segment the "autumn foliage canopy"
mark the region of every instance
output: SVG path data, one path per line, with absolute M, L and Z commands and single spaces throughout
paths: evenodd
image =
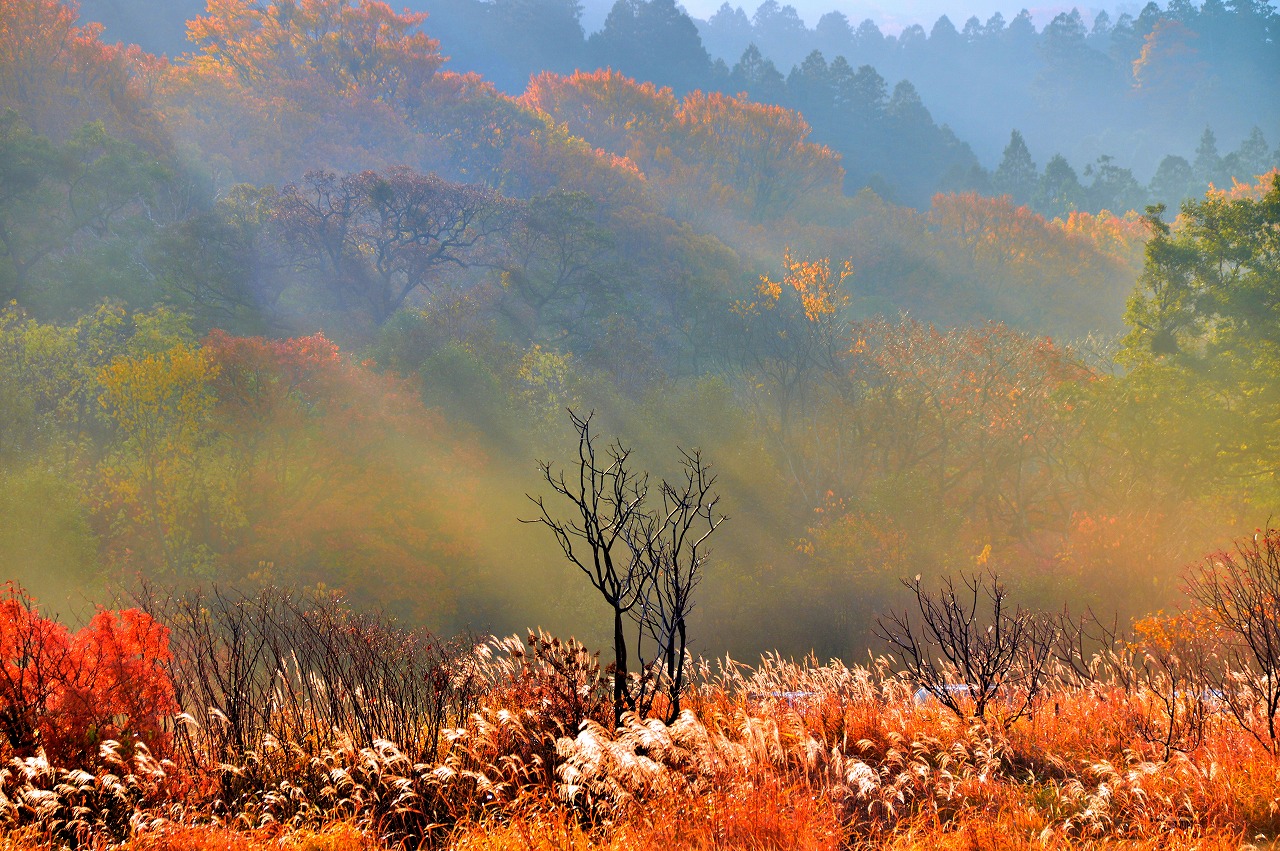
M 137 742 L 161 753 L 167 746 L 169 725 L 178 708 L 166 666 L 170 659 L 169 631 L 138 608 L 116 611 L 100 610 L 83 629 L 73 633 L 57 621 L 42 616 L 26 593 L 9 583 L 0 599 L 0 728 L 5 739 L 0 745 L 7 755 L 30 756 L 41 748 L 52 762 L 70 766 L 92 766 L 103 743 L 111 739 L 128 747 Z

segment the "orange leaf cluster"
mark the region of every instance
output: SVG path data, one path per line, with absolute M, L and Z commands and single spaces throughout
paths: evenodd
M 781 299 L 783 284 L 789 286 L 800 298 L 805 316 L 810 322 L 816 322 L 826 317 L 836 316 L 848 306 L 850 299 L 845 283 L 853 274 L 851 261 L 846 260 L 841 267 L 837 276 L 832 278 L 830 259 L 824 257 L 818 260 L 796 259 L 788 247 L 784 254 L 784 273 L 781 281 L 774 281 L 766 275 L 762 276 L 758 292 L 767 305 L 770 301 L 775 304 Z
M 810 194 L 838 193 L 843 175 L 838 156 L 827 147 L 808 141 L 810 126 L 793 110 L 752 102 L 746 97 L 694 91 L 681 100 L 668 89 L 637 82 L 611 69 L 563 76 L 545 73 L 533 79 L 521 103 L 543 112 L 573 134 L 635 163 L 670 205 L 704 206 L 710 198 L 757 221 L 786 215 Z
M 143 87 L 147 76 L 164 64 L 133 46 L 111 45 L 102 41 L 103 25 L 95 23 L 77 26 L 78 13 L 75 4 L 49 0 L 6 0 L 0 4 L 0 111 L 13 107 L 36 132 L 57 140 L 65 139 L 86 123 L 101 121 L 111 134 L 155 147 L 163 146 L 162 136 L 153 122 Z
M 167 745 L 165 722 L 178 711 L 172 682 L 164 668 L 170 657 L 168 630 L 139 609 L 118 611 L 99 610 L 87 626 L 73 634 L 61 623 L 41 616 L 26 593 L 10 584 L 0 596 L 0 728 L 6 739 L 5 746 L 17 755 L 29 755 L 42 748 L 52 763 L 73 766 L 92 765 L 104 740 L 116 740 L 126 747 L 140 740 L 154 751 Z

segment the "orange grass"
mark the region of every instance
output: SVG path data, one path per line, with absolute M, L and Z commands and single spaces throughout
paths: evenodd
M 578 654 L 577 646 L 545 644 L 537 661 L 516 654 L 521 642 L 491 642 L 466 664 L 484 685 L 481 698 L 443 734 L 438 754 L 416 763 L 388 741 L 362 745 L 348 733 L 300 741 L 273 734 L 232 761 L 117 761 L 97 775 L 17 758 L 0 770 L 0 823 L 7 825 L 10 849 L 38 847 L 43 843 L 134 851 L 363 851 L 377 847 L 483 849 L 778 849 L 862 849 L 1145 848 L 1202 849 L 1269 846 L 1280 832 L 1280 765 L 1229 717 L 1215 712 L 1185 750 L 1169 750 L 1149 732 L 1160 724 L 1152 700 L 1119 689 L 1059 687 L 1013 724 L 959 718 L 935 704 L 917 705 L 909 688 L 880 663 L 865 668 L 765 658 L 758 667 L 701 664 L 685 710 L 673 724 L 628 715 L 617 731 L 603 726 L 612 714 L 592 696 L 595 667 L 561 664 L 555 653 Z
M 207 826 L 191 826 L 169 825 L 138 835 L 122 846 L 122 851 L 266 851 L 370 851 L 380 848 L 379 843 L 351 824 L 344 822 L 334 822 L 319 830 L 286 831 L 269 829 L 254 831 L 240 831 Z

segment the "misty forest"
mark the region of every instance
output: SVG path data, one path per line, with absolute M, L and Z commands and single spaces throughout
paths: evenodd
M 371 0 L 0 0 L 0 582 L 0 834 L 6 848 L 130 849 L 134 851 L 460 849 L 1240 848 L 1280 843 L 1280 10 L 1263 0 L 1168 0 L 1167 7 L 956 16 L 898 29 L 831 10 L 811 24 L 777 0 L 694 18 L 674 0 L 616 0 L 592 21 L 578 0 L 416 0 L 402 10 Z

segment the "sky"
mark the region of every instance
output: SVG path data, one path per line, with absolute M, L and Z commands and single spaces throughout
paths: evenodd
M 1028 8 L 1038 29 L 1042 27 L 1060 12 L 1078 7 L 1088 22 L 1092 20 L 1094 9 L 1083 4 L 1067 2 L 1057 4 L 991 0 L 879 0 L 778 0 L 784 5 L 793 5 L 809 27 L 813 27 L 822 15 L 832 10 L 843 12 L 855 26 L 867 17 L 874 20 L 883 32 L 892 34 L 917 22 L 928 30 L 941 15 L 947 14 L 959 30 L 968 17 L 975 15 L 984 21 L 997 10 L 1009 21 L 1022 8 Z M 584 24 L 589 30 L 598 28 L 614 0 L 584 0 Z M 724 0 L 678 0 L 692 17 L 706 19 L 713 15 Z M 1119 11 L 1138 12 L 1141 3 L 1099 3 L 1096 8 L 1106 8 L 1113 16 Z M 732 7 L 742 7 L 750 18 L 762 0 L 727 0 Z

